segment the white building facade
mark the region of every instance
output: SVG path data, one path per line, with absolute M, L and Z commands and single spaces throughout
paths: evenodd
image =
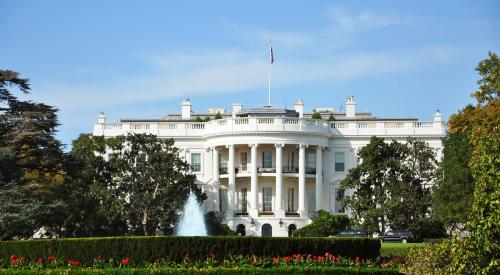
M 119 123 L 106 124 L 106 118 L 102 112 L 94 126 L 93 135 L 109 137 L 134 133 L 150 133 L 162 138 L 173 138 L 176 146 L 181 149 L 182 157 L 191 164 L 192 173 L 196 174 L 198 183 L 208 197 L 204 204 L 205 210 L 219 212 L 229 227 L 242 235 L 253 236 L 289 236 L 294 230 L 310 223 L 312 213 L 321 209 L 334 213 L 346 212 L 342 203 L 344 192 L 338 186 L 349 170 L 358 164 L 357 151 L 368 143 L 372 136 L 403 142 L 409 137 L 419 138 L 427 142 L 435 151 L 440 160 L 442 147 L 441 139 L 445 134 L 441 115 L 438 111 L 430 122 L 423 122 L 416 119 L 384 119 L 375 117 L 366 112 L 356 112 L 356 104 L 351 96 L 345 104 L 345 112 L 336 112 L 331 108 L 315 108 L 323 119 L 312 119 L 312 113 L 304 113 L 304 104 L 300 99 L 291 110 L 268 107 L 249 109 L 244 109 L 242 104 L 233 104 L 231 113 L 222 108 L 209 109 L 207 113 L 193 113 L 189 99 L 183 100 L 181 114 L 171 114 L 159 119 L 121 119 Z M 218 113 L 223 118 L 215 119 Z

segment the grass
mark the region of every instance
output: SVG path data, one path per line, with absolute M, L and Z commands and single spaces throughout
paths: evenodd
M 381 251 L 380 255 L 389 257 L 390 256 L 394 257 L 395 256 L 403 257 L 407 254 L 408 250 L 414 247 L 418 247 L 426 245 L 423 243 L 407 243 L 387 242 L 383 242 L 381 246 Z
M 413 247 L 424 246 L 424 243 L 407 243 L 389 242 L 383 242 L 382 245 L 382 249 L 385 248 L 404 248 L 408 249 Z

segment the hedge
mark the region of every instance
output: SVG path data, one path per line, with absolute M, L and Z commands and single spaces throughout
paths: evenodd
M 40 257 L 55 256 L 62 259 L 72 259 L 81 261 L 85 265 L 90 265 L 97 256 L 118 259 L 127 257 L 137 264 L 154 262 L 163 259 L 167 259 L 180 262 L 186 255 L 192 260 L 205 260 L 207 256 L 213 253 L 220 259 L 235 255 L 278 256 L 290 256 L 298 253 L 305 254 L 323 255 L 327 252 L 346 257 L 359 257 L 367 259 L 374 259 L 379 256 L 380 248 L 379 239 L 359 238 L 295 238 L 249 237 L 226 236 L 222 237 L 181 237 L 164 236 L 160 237 L 114 237 L 92 238 L 49 239 L 21 241 L 0 241 L 0 257 L 7 259 L 12 255 L 19 257 L 24 257 L 28 260 L 35 260 Z
M 151 269 L 143 268 L 139 268 L 95 269 L 70 269 L 38 270 L 0 270 L 1 274 L 14 274 L 18 275 L 29 274 L 68 274 L 75 275 L 98 274 L 115 275 L 122 274 L 126 275 L 159 274 L 238 274 L 244 275 L 249 274 L 330 274 L 375 275 L 380 275 L 389 274 L 393 275 L 400 274 L 395 270 L 376 268 L 339 267 L 304 267 L 270 268 L 265 269 L 251 268 L 220 268 L 202 269 L 165 268 Z

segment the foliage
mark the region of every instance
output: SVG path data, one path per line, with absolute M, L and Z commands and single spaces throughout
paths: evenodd
M 94 187 L 99 183 L 111 183 L 112 179 L 109 174 L 112 169 L 112 165 L 100 156 L 95 154 L 95 152 L 102 151 L 105 146 L 105 139 L 101 137 L 94 137 L 89 134 L 81 134 L 77 139 L 73 141 L 73 145 L 68 157 L 66 165 L 66 176 L 64 182 L 58 186 L 56 191 L 66 205 L 63 221 L 55 229 L 58 236 L 67 237 L 102 236 L 124 235 L 127 231 L 127 226 L 125 222 L 121 220 L 110 220 L 99 211 L 100 199 L 94 194 L 93 185 Z
M 500 236 L 500 138 L 498 126 L 500 122 L 500 100 L 498 96 L 500 92 L 500 61 L 495 53 L 490 52 L 488 58 L 480 62 L 476 69 L 482 78 L 478 82 L 479 90 L 472 94 L 477 101 L 476 106 L 467 108 L 451 117 L 449 121 L 449 128 L 452 133 L 466 133 L 473 147 L 470 162 L 470 166 L 475 183 L 471 214 L 466 226 L 470 234 L 462 240 L 456 240 L 452 241 L 453 246 L 450 250 L 453 256 L 452 271 L 458 273 L 464 273 L 493 274 L 500 269 L 500 249 L 498 243 Z
M 406 144 L 396 142 L 386 143 L 382 138 L 372 137 L 369 144 L 364 147 L 359 151 L 358 155 L 362 160 L 361 164 L 351 170 L 341 184 L 344 189 L 354 189 L 354 193 L 346 196 L 344 204 L 351 209 L 354 218 L 357 223 L 361 224 L 362 228 L 370 232 L 382 233 L 389 227 L 396 229 L 406 229 L 411 227 L 427 213 L 430 203 L 430 188 L 425 184 L 432 180 L 436 163 L 433 151 L 425 142 L 409 138 Z
M 212 119 L 208 116 L 207 115 L 204 119 L 205 122 L 207 122 L 211 120 Z
M 203 121 L 200 116 L 196 116 L 195 118 L 195 122 L 202 122 Z
M 433 193 L 432 197 L 433 205 L 433 216 L 443 221 L 445 225 L 452 228 L 452 230 L 456 228 L 458 224 L 464 224 L 471 211 L 474 188 L 474 182 L 471 171 L 469 167 L 469 163 L 472 151 L 472 145 L 470 144 L 468 136 L 464 133 L 459 132 L 457 133 L 448 133 L 443 140 L 443 159 L 436 174 L 436 182 L 433 188 Z
M 96 143 L 93 147 L 99 154 L 97 166 L 93 167 L 97 172 L 95 180 L 92 185 L 92 191 L 100 202 L 98 209 L 100 214 L 108 218 L 110 223 L 126 222 L 130 234 L 154 235 L 158 229 L 167 234 L 171 234 L 178 217 L 178 213 L 188 196 L 190 191 L 194 192 L 201 201 L 207 198 L 196 185 L 194 175 L 189 174 L 189 165 L 179 157 L 179 149 L 173 146 L 173 139 L 160 139 L 153 135 L 143 134 L 136 134 L 105 139 L 102 145 L 102 140 L 96 139 Z M 103 159 L 111 152 L 108 160 Z
M 118 274 L 132 274 L 136 275 L 145 274 L 218 274 L 238 274 L 242 275 L 253 274 L 312 274 L 339 274 L 372 275 L 395 274 L 400 274 L 395 270 L 370 267 L 360 267 L 356 266 L 348 267 L 325 267 L 321 266 L 303 267 L 297 266 L 285 267 L 261 268 L 247 267 L 235 268 L 219 267 L 203 269 L 195 267 L 185 268 L 159 267 L 152 266 L 148 268 L 94 268 L 90 269 L 64 268 L 53 269 L 47 270 L 47 273 L 54 274 L 105 274 L 109 275 Z M 0 271 L 5 274 L 15 274 L 19 275 L 26 274 L 40 274 L 39 268 L 35 267 L 29 270 L 9 269 Z
M 334 116 L 332 115 L 334 114 L 330 114 L 329 119 L 328 117 L 328 121 L 335 121 L 336 120 Z
M 216 121 L 218 119 L 222 119 L 222 116 L 220 112 L 218 111 L 215 116 Z
M 13 89 L 25 94 L 29 93 L 30 87 L 28 79 L 20 78 L 18 73 L 6 70 L 0 70 L 0 239 L 23 238 L 31 237 L 37 229 L 56 223 L 59 212 L 64 205 L 60 199 L 54 195 L 53 188 L 62 182 L 64 175 L 63 165 L 65 160 L 59 141 L 54 136 L 58 125 L 57 118 L 57 109 L 45 104 L 19 100 L 9 89 Z
M 221 217 L 217 217 L 215 213 L 211 211 L 205 214 L 205 222 L 207 229 L 207 234 L 210 236 L 233 236 L 237 235 L 237 233 L 229 228 L 226 224 L 222 224 L 222 219 Z
M 420 219 L 413 224 L 410 229 L 415 235 L 420 240 L 424 239 L 437 238 L 444 238 L 448 237 L 446 230 L 442 221 L 437 219 L 434 217 L 427 217 Z
M 337 234 L 341 231 L 346 229 L 349 224 L 349 218 L 345 215 L 341 214 L 333 215 L 328 212 L 324 210 L 320 210 L 318 219 L 314 219 L 312 223 L 303 227 L 299 229 L 294 232 L 294 236 L 299 237 L 324 237 L 333 236 Z
M 165 237 L 122 237 L 61 239 L 26 241 L 6 241 L 0 242 L 0 257 L 7 259 L 12 255 L 32 260 L 49 255 L 66 259 L 77 259 L 85 265 L 91 264 L 96 256 L 118 259 L 128 257 L 139 263 L 149 263 L 165 259 L 169 259 L 173 261 L 182 261 L 187 254 L 193 260 L 205 260 L 207 256 L 215 252 L 220 259 L 228 258 L 232 255 L 240 255 L 247 256 L 251 255 L 272 257 L 297 254 L 297 253 L 323 255 L 327 252 L 344 257 L 359 257 L 363 259 L 374 259 L 379 255 L 380 243 L 377 239 L 359 238 L 340 239 L 336 238 L 284 238 L 262 237 L 173 237 L 167 236 Z
M 399 257 L 402 259 L 406 259 L 406 256 L 411 249 L 416 247 L 420 247 L 425 245 L 425 243 L 401 243 L 383 242 L 381 246 L 380 256 L 385 258 L 386 257 L 394 258 L 395 257 Z
M 400 269 L 403 273 L 410 274 L 457 274 L 450 271 L 450 266 L 452 259 L 449 252 L 451 248 L 449 240 L 439 244 L 427 244 L 422 247 L 416 247 L 409 250 L 405 258 L 405 264 Z
M 314 119 L 322 119 L 322 117 L 320 113 L 315 111 L 315 113 L 314 111 L 311 118 Z

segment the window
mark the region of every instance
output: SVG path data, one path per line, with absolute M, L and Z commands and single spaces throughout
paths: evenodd
M 242 213 L 247 213 L 247 197 L 248 189 L 246 188 L 242 188 L 241 191 L 242 195 L 241 204 L 240 208 Z
M 316 170 L 316 153 L 314 152 L 310 152 L 306 154 L 306 174 L 315 174 Z
M 343 152 L 336 152 L 335 155 L 335 172 L 345 172 L 345 153 Z
M 224 212 L 227 210 L 228 206 L 228 200 L 227 189 L 220 189 L 219 192 L 219 206 L 220 212 Z
M 316 200 L 315 191 L 315 187 L 309 187 L 307 188 L 308 202 L 308 211 L 310 212 L 314 212 L 316 207 Z
M 244 152 L 240 154 L 241 167 L 241 171 L 247 171 L 247 167 L 248 161 L 247 156 L 247 152 Z
M 288 228 L 288 236 L 291 237 L 292 237 L 294 232 L 297 228 L 295 224 L 290 224 Z
M 201 170 L 201 153 L 191 153 L 191 168 L 193 172 L 200 172 Z
M 266 223 L 262 227 L 262 236 L 265 237 L 271 237 L 272 235 L 272 227 L 271 225 Z
M 294 210 L 294 188 L 288 188 L 288 196 L 287 211 L 289 212 L 293 212 Z
M 316 166 L 316 154 L 315 152 L 311 152 L 307 154 L 306 167 L 308 169 L 315 168 Z
M 220 155 L 219 160 L 219 170 L 220 174 L 227 174 L 228 172 L 228 155 Z
M 262 154 L 262 167 L 265 168 L 272 168 L 272 151 L 264 151 Z
M 245 226 L 242 224 L 238 224 L 238 226 L 236 228 L 236 233 L 240 236 L 244 236 L 246 235 Z
M 263 187 L 263 212 L 268 212 L 272 211 L 272 187 Z

